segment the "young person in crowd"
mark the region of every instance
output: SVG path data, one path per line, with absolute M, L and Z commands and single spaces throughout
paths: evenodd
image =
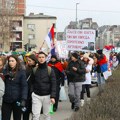
M 17 56 L 15 55 L 11 55 L 10 57 L 9 55 L 8 61 L 8 65 L 7 65 L 5 70 L 3 70 L 4 75 L 5 79 L 4 78 L 5 86 L 5 93 L 3 97 L 2 110 L 2 120 L 10 120 L 12 112 L 13 112 L 13 119 L 16 120 L 21 120 L 21 107 L 24 107 L 25 106 L 25 102 L 27 98 L 28 90 L 27 82 L 26 79 L 26 75 L 25 70 L 22 69 L 20 63 L 20 62 Z M 20 106 L 17 105 L 17 102 L 20 102 Z
M 97 57 L 96 70 L 97 71 L 98 88 L 99 88 L 99 94 L 101 94 L 103 91 L 104 90 L 105 80 L 103 74 L 104 71 L 103 72 L 101 67 L 102 65 L 105 65 L 104 69 L 106 69 L 107 70 L 108 69 L 107 63 L 108 64 L 108 61 L 105 55 L 103 54 L 103 50 L 99 50 L 97 51 L 98 55 L 96 56 Z M 106 65 L 105 64 L 106 64 Z
M 94 62 L 92 58 L 90 58 L 88 53 L 85 53 L 83 56 L 83 60 L 85 64 L 86 68 L 85 81 L 86 82 L 83 82 L 81 96 L 81 106 L 85 105 L 84 104 L 84 94 L 86 90 L 87 96 L 87 101 L 90 102 L 90 93 L 91 79 L 91 74 L 92 66 L 93 62 Z
M 0 56 L 0 120 L 1 120 L 1 110 L 2 102 L 2 98 L 4 94 L 5 84 L 4 86 L 4 81 L 3 70 L 5 63 L 5 58 L 2 56 Z
M 58 107 L 59 95 L 60 89 L 60 85 L 63 86 L 64 86 L 64 70 L 61 63 L 60 63 L 55 55 L 52 55 L 51 58 L 50 63 L 49 61 L 48 66 L 52 67 L 53 71 L 54 70 L 56 78 L 56 94 L 55 103 L 53 107 L 54 113 L 56 111 Z
M 29 120 L 30 113 L 32 112 L 32 99 L 31 95 L 33 87 L 32 84 L 32 80 L 34 80 L 34 77 L 32 76 L 33 70 L 37 65 L 38 63 L 38 61 L 35 55 L 33 54 L 32 54 L 28 56 L 27 59 L 26 73 L 28 86 L 28 95 L 26 103 L 26 107 L 27 109 L 23 114 L 23 120 Z
M 74 109 L 74 111 L 78 111 L 79 110 L 80 102 L 80 94 L 82 90 L 82 82 L 86 81 L 85 80 L 85 75 L 86 69 L 85 71 L 85 66 L 84 62 L 79 59 L 78 58 L 78 54 L 76 53 L 72 53 L 71 60 L 68 65 L 66 72 L 69 83 L 68 89 L 68 93 L 71 104 L 71 109 Z
M 32 99 L 32 106 L 33 120 L 38 120 L 40 119 L 40 115 L 41 109 L 43 106 L 43 110 L 44 120 L 50 120 L 50 116 L 49 112 L 50 106 L 51 104 L 55 104 L 56 92 L 56 79 L 55 74 L 52 68 L 51 67 L 50 71 L 50 73 L 48 69 L 49 69 L 46 62 L 46 54 L 44 52 L 40 52 L 38 55 L 38 66 L 34 72 L 34 78 L 35 78 L 32 82 L 33 86 Z

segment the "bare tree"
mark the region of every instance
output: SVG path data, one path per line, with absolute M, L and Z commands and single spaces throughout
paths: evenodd
M 12 22 L 14 18 L 17 14 L 17 4 L 18 4 L 17 0 L 0 0 L 0 44 L 2 44 L 2 50 L 5 51 L 9 51 L 10 47 L 10 41 L 11 43 L 10 38 L 11 38 L 13 33 L 12 30 L 12 26 L 13 28 Z

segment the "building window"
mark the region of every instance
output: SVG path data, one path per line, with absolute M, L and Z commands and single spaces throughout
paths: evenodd
M 35 24 L 27 24 L 27 28 L 33 31 L 35 30 Z
M 1 49 L 3 45 L 1 43 L 0 45 L 0 49 Z
M 22 42 L 13 42 L 12 44 L 11 42 L 11 47 L 14 48 L 22 48 Z
M 35 39 L 35 34 L 29 34 L 28 37 L 28 39 L 32 40 Z
M 22 27 L 22 21 L 21 20 L 19 21 L 12 21 L 12 28 L 15 29 L 17 27 Z
M 15 32 L 14 35 L 15 40 L 16 38 L 16 41 L 22 41 L 22 32 Z

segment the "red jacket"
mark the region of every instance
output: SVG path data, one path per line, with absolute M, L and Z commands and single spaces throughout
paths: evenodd
M 108 62 L 107 57 L 104 55 L 102 59 L 98 60 L 98 65 L 100 65 L 100 66 Z

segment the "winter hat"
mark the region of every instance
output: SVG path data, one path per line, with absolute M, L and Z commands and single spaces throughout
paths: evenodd
M 87 53 L 86 52 L 83 56 L 83 58 L 88 58 L 89 60 L 89 54 Z
M 54 58 L 57 60 L 57 56 L 56 55 L 53 55 L 52 54 L 51 59 Z
M 35 55 L 34 54 L 30 54 L 32 55 L 29 55 L 29 58 L 33 60 L 33 62 L 34 60 L 36 64 L 38 61 Z
M 76 53 L 72 53 L 72 56 L 76 58 L 77 60 L 78 58 L 78 54 Z
M 103 50 L 101 49 L 96 51 L 98 52 L 97 53 L 101 55 L 102 53 L 103 55 Z

